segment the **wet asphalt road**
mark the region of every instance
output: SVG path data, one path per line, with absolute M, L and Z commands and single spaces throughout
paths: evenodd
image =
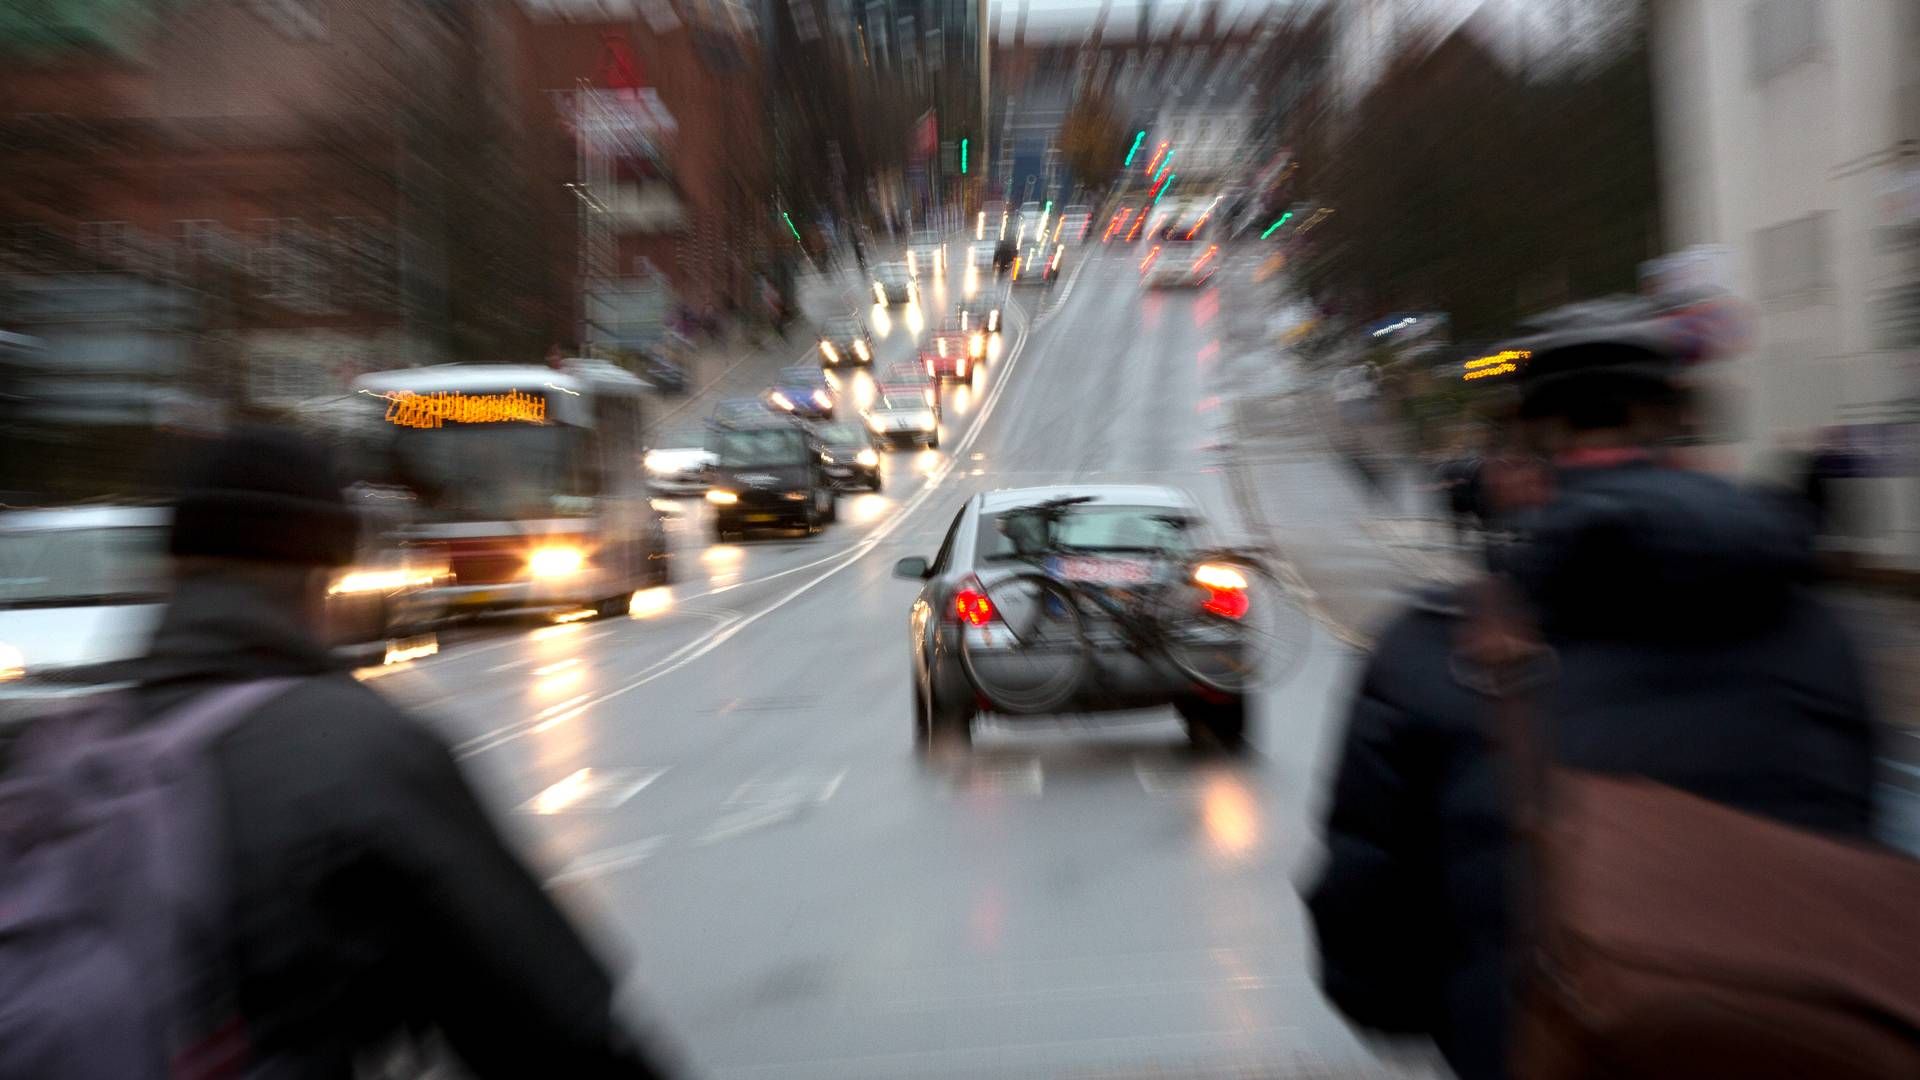
M 1312 985 L 1309 936 L 1293 883 L 1313 857 L 1322 755 L 1355 654 L 1317 630 L 1302 669 L 1267 695 L 1251 758 L 1228 764 L 1191 757 L 1170 711 L 1130 714 L 1123 726 L 986 727 L 964 760 L 921 762 L 911 750 L 906 614 L 916 586 L 889 577 L 895 558 L 931 554 L 966 495 L 982 489 L 1077 480 L 1163 482 L 1188 488 L 1230 536 L 1247 536 L 1222 467 L 1223 402 L 1235 391 L 1222 364 L 1220 292 L 1141 292 L 1130 255 L 1083 259 L 1051 292 L 1016 290 L 998 353 L 972 387 L 947 388 L 941 449 L 890 455 L 884 493 L 843 497 L 839 522 L 820 536 L 712 545 L 702 502 L 683 500 L 674 519 L 678 580 L 667 594 L 642 595 L 631 618 L 543 626 L 523 622 L 449 636 L 440 655 L 380 670 L 377 685 L 441 723 L 487 798 L 561 896 L 604 932 L 635 1004 L 668 1031 L 702 1075 L 725 1077 L 1215 1076 L 1259 1066 L 1287 1075 L 1376 1075 L 1380 1069 Z M 911 359 L 913 330 L 959 299 L 963 246 L 946 283 L 929 291 L 923 317 L 893 308 L 878 359 Z

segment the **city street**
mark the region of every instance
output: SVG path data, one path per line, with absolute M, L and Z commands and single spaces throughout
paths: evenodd
M 843 497 L 839 521 L 820 537 L 712 546 L 699 500 L 677 502 L 678 579 L 668 595 L 640 594 L 632 618 L 542 626 L 523 621 L 450 635 L 440 654 L 368 673 L 380 687 L 440 721 L 492 804 L 564 898 L 606 931 L 639 1007 L 662 1023 L 702 1072 L 723 1077 L 921 1077 L 1175 1074 L 1259 1066 L 1305 1075 L 1379 1075 L 1383 1068 L 1319 997 L 1296 881 L 1316 854 L 1313 813 L 1340 696 L 1357 654 L 1318 629 L 1307 661 L 1266 697 L 1252 756 L 1230 764 L 1193 757 L 1171 711 L 1142 713 L 1128 726 L 985 727 L 969 757 L 925 762 L 912 751 L 906 622 L 914 585 L 889 577 L 895 558 L 931 554 L 965 496 L 984 489 L 1075 480 L 1160 482 L 1188 488 L 1230 539 L 1255 540 L 1230 481 L 1231 366 L 1223 363 L 1221 290 L 1142 292 L 1130 256 L 1119 252 L 1069 267 L 1053 290 L 1016 289 L 998 354 L 970 387 L 948 387 L 941 449 L 890 455 L 885 493 Z M 960 257 L 945 283 L 928 291 L 926 313 L 872 311 L 882 363 L 911 357 L 912 330 L 958 300 Z

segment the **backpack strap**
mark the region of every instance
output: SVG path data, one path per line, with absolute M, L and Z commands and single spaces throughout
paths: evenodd
M 261 706 L 299 682 L 297 678 L 277 677 L 230 684 L 202 694 L 167 712 L 153 724 L 152 747 L 155 757 L 176 760 L 182 755 L 190 755 L 221 737 Z

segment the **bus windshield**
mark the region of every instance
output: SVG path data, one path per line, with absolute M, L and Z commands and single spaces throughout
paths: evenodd
M 535 518 L 554 514 L 570 500 L 594 496 L 587 433 L 564 425 L 491 424 L 487 425 L 448 425 L 443 428 L 399 431 L 392 438 L 391 450 L 398 481 L 416 493 L 424 509 L 441 516 L 475 520 Z

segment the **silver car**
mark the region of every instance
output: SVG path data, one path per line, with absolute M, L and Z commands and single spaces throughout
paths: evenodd
M 643 461 L 650 489 L 658 494 L 676 496 L 703 495 L 711 484 L 711 472 L 715 457 L 705 446 L 706 434 L 703 428 L 669 432 L 658 438 L 655 445 L 645 453 Z
M 977 715 L 986 710 L 1011 721 L 1032 717 L 982 696 L 964 666 L 991 660 L 996 640 L 995 612 L 985 599 L 997 581 L 1035 567 L 1019 559 L 1004 520 L 1010 512 L 1068 498 L 1076 501 L 1072 512 L 1058 528 L 1074 554 L 1048 564 L 1047 572 L 1120 595 L 1144 595 L 1187 566 L 1187 557 L 1213 543 L 1196 504 L 1179 489 L 1149 485 L 1076 485 L 999 490 L 975 495 L 956 514 L 934 558 L 907 558 L 896 564 L 895 576 L 922 583 L 909 618 L 915 742 L 922 745 L 938 740 L 967 744 Z M 1199 684 L 1159 656 L 1142 655 L 1097 621 L 1089 626 L 1091 664 L 1065 703 L 1049 712 L 1099 713 L 1173 705 L 1197 744 L 1237 750 L 1245 746 L 1253 703 L 1248 697 L 1219 694 Z M 959 655 L 966 634 L 967 662 Z M 1001 626 L 998 642 L 1010 640 Z
M 92 506 L 11 511 L 0 516 L 0 685 L 29 676 L 56 676 L 63 670 L 138 656 L 158 621 L 168 584 L 165 554 L 170 512 L 158 506 Z

